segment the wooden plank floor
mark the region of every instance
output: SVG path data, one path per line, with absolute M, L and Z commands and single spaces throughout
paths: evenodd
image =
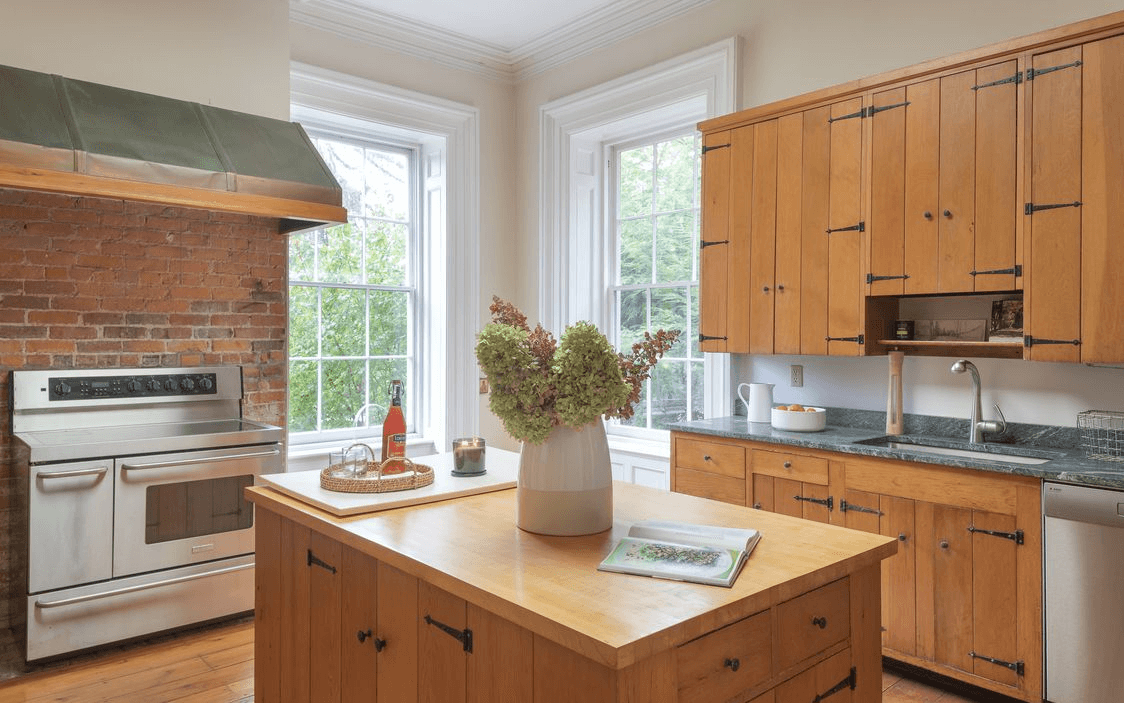
M 78 663 L 64 663 L 0 684 L 0 703 L 215 703 L 248 703 L 253 701 L 253 621 L 245 620 L 192 631 L 151 644 L 144 643 L 108 652 L 101 656 L 85 657 Z M 912 672 L 890 668 L 883 673 L 883 703 L 997 703 L 1014 700 L 945 682 L 923 679 Z

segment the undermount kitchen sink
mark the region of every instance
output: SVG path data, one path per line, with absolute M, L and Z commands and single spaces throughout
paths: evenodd
M 866 440 L 862 440 L 855 443 L 908 452 L 970 458 L 993 461 L 1033 465 L 1043 464 L 1059 457 L 1057 453 L 1040 450 L 1012 447 L 1007 445 L 985 444 L 973 445 L 949 440 L 891 436 L 884 436 Z

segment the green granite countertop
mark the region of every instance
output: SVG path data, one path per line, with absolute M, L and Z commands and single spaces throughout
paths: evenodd
M 884 430 L 885 413 L 828 408 L 827 428 L 819 432 L 796 432 L 777 430 L 767 423 L 749 423 L 744 415 L 676 423 L 671 426 L 671 430 L 714 436 L 928 464 L 1036 477 L 1045 480 L 1093 486 L 1124 489 L 1124 462 L 1089 459 L 1081 448 L 1077 428 L 1011 424 L 1007 432 L 998 436 L 987 435 L 988 442 L 970 446 L 973 450 L 994 453 L 994 459 L 924 453 L 904 448 L 893 449 L 877 444 L 888 436 Z M 957 449 L 967 448 L 967 420 L 906 415 L 905 433 L 892 437 L 895 441 L 921 443 Z M 1047 459 L 1041 464 L 1015 463 L 1005 457 L 1012 454 Z

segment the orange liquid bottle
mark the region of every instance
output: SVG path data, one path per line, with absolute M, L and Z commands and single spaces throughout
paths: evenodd
M 390 385 L 389 392 L 391 403 L 382 426 L 382 450 L 381 457 L 383 461 L 392 457 L 405 457 L 406 451 L 406 424 L 402 408 L 402 382 L 398 380 L 393 380 Z M 390 462 L 383 467 L 383 475 L 403 472 L 405 468 L 404 462 Z

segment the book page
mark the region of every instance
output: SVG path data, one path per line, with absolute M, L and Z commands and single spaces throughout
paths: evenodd
M 599 566 L 601 570 L 616 571 L 717 585 L 729 586 L 744 560 L 740 549 L 721 549 L 669 543 L 625 536 Z
M 634 524 L 629 531 L 630 536 L 683 544 L 741 551 L 750 549 L 759 537 L 759 531 L 750 529 L 732 528 L 672 521 L 646 520 Z

